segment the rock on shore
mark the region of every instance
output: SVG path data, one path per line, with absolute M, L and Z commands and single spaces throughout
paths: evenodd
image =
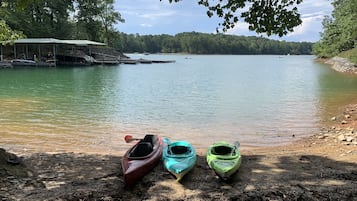
M 322 128 L 320 133 L 317 136 L 319 139 L 332 138 L 337 142 L 345 145 L 356 146 L 357 146 L 357 104 L 351 104 L 347 106 L 346 106 L 344 110 L 338 115 L 331 117 L 331 122 L 329 127 L 323 128 Z
M 357 74 L 357 64 L 351 63 L 348 59 L 336 56 L 330 59 L 325 60 L 326 65 L 327 64 L 330 64 L 333 69 L 339 72 L 348 73 Z

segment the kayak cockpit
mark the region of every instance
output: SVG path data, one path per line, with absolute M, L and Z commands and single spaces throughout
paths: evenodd
M 228 146 L 216 146 L 211 149 L 211 153 L 215 155 L 227 155 L 232 153 L 233 152 L 233 148 Z
M 185 154 L 189 152 L 190 151 L 188 147 L 184 146 L 171 146 L 170 149 L 171 153 L 176 155 Z
M 148 156 L 154 152 L 158 145 L 158 137 L 155 135 L 146 135 L 145 137 L 136 144 L 130 152 L 129 154 L 129 158 L 140 158 Z
M 153 152 L 153 147 L 151 143 L 147 142 L 139 142 L 132 151 L 129 156 L 130 157 L 144 157 L 148 155 Z

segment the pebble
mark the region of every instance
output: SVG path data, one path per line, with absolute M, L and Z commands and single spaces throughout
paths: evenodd
M 354 139 L 354 137 L 349 136 L 347 137 L 346 138 L 347 143 L 348 142 L 352 142 Z
M 255 186 L 253 185 L 247 185 L 244 190 L 247 191 L 252 191 L 256 190 Z
M 344 135 L 342 134 L 340 135 L 336 138 L 340 141 L 346 141 L 346 139 Z
M 221 189 L 224 190 L 228 190 L 232 189 L 232 186 L 228 185 L 225 185 L 221 186 Z

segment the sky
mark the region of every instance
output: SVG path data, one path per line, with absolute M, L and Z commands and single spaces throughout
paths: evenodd
M 223 23 L 223 19 L 216 17 L 209 18 L 206 14 L 207 8 L 197 4 L 198 0 L 183 0 L 178 3 L 170 3 L 166 0 L 116 0 L 114 6 L 115 10 L 119 12 L 126 23 L 118 23 L 115 27 L 118 31 L 123 32 L 128 34 L 151 35 L 167 34 L 174 35 L 178 33 L 187 32 L 216 33 L 216 29 L 219 23 Z M 294 31 L 283 37 L 273 36 L 269 39 L 302 42 L 317 42 L 320 38 L 320 32 L 322 32 L 322 21 L 325 15 L 331 15 L 333 8 L 331 4 L 332 0 L 304 0 L 298 7 L 303 23 L 295 28 Z M 233 29 L 229 30 L 226 34 L 234 35 L 255 36 L 260 36 L 253 32 L 248 30 L 248 24 L 240 20 Z M 265 34 L 261 36 L 267 37 Z

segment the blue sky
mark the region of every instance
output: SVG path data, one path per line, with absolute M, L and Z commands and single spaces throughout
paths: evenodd
M 116 0 L 115 4 L 115 8 L 122 16 L 125 20 L 125 23 L 120 23 L 115 26 L 117 30 L 124 33 L 146 35 L 151 34 L 155 35 L 160 34 L 167 34 L 174 35 L 183 32 L 189 32 L 193 31 L 207 33 L 215 33 L 216 28 L 222 19 L 215 17 L 209 18 L 206 14 L 207 8 L 197 5 L 197 0 L 184 0 L 178 3 L 168 3 L 168 0 L 139 0 Z M 333 8 L 331 4 L 332 0 L 305 0 L 300 4 L 298 8 L 301 15 L 303 24 L 295 28 L 293 32 L 281 38 L 277 36 L 269 37 L 273 39 L 300 42 L 302 41 L 315 42 L 319 40 L 322 29 L 322 19 L 327 15 L 331 15 Z M 248 30 L 248 25 L 243 22 L 239 22 L 234 29 L 229 30 L 226 34 L 252 36 L 257 36 L 257 34 Z

